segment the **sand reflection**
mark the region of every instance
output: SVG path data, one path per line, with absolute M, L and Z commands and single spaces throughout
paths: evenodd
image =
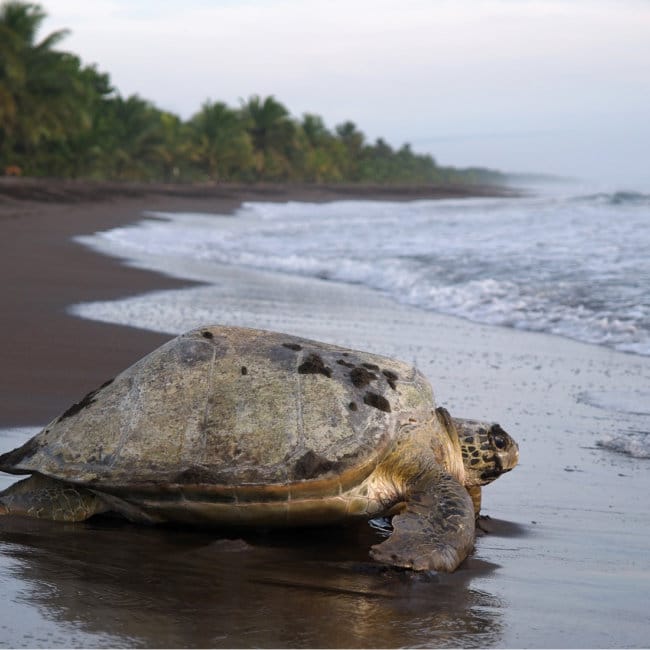
M 504 604 L 494 596 L 471 588 L 472 578 L 490 571 L 491 567 L 474 560 L 453 576 L 423 575 L 384 570 L 366 560 L 367 547 L 376 540 L 370 530 L 362 529 L 276 534 L 237 540 L 220 540 L 204 532 L 170 529 L 148 529 L 111 521 L 71 525 L 6 518 L 0 524 L 0 580 L 13 600 L 0 616 L 4 642 L 16 646 L 64 645 L 188 647 L 310 647 L 485 646 L 499 644 Z M 35 619 L 42 620 L 40 637 L 33 634 Z

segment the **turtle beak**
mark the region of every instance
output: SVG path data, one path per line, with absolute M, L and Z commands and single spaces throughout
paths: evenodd
M 519 456 L 519 452 L 517 444 L 513 440 L 513 445 L 503 453 L 497 453 L 495 460 L 495 478 L 503 474 L 511 471 L 518 464 Z
M 504 471 L 510 471 L 508 470 L 504 470 L 503 467 L 502 460 L 499 454 L 494 454 L 494 456 L 490 459 L 492 466 L 481 473 L 480 477 L 483 485 L 485 485 L 493 481 L 504 473 Z
M 510 439 L 512 444 L 507 450 L 507 452 L 503 455 L 502 459 L 502 471 L 505 472 L 511 471 L 519 462 L 519 450 L 518 445 L 511 437 Z

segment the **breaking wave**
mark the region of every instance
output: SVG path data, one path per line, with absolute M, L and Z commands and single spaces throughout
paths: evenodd
M 126 254 L 166 256 L 180 265 L 190 260 L 231 264 L 369 286 L 386 293 L 399 302 L 484 323 L 549 333 L 643 355 L 650 355 L 650 217 L 646 195 L 629 191 L 578 197 L 547 197 L 528 199 L 481 199 L 398 203 L 363 201 L 344 201 L 321 204 L 295 203 L 248 203 L 232 219 L 197 215 L 165 215 L 167 220 L 144 221 L 138 228 L 121 228 L 98 235 Z

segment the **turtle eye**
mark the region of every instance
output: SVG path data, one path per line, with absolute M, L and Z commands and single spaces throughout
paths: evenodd
M 491 427 L 489 434 L 490 439 L 494 447 L 499 450 L 503 450 L 507 448 L 508 444 L 508 436 L 506 432 L 497 424 Z
M 502 435 L 496 434 L 498 435 L 493 436 L 493 439 L 495 447 L 500 450 L 505 449 L 506 445 L 506 441 Z

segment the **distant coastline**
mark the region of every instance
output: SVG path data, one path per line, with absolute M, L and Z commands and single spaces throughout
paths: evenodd
M 487 197 L 515 197 L 524 195 L 520 189 L 500 185 L 447 183 L 431 184 L 311 183 L 266 182 L 262 183 L 157 183 L 79 180 L 73 179 L 0 177 L 0 216 L 16 202 L 79 203 L 155 197 L 173 199 L 229 199 L 237 201 L 252 200 L 277 201 L 301 200 L 318 202 L 345 199 L 413 200 L 422 199 Z

